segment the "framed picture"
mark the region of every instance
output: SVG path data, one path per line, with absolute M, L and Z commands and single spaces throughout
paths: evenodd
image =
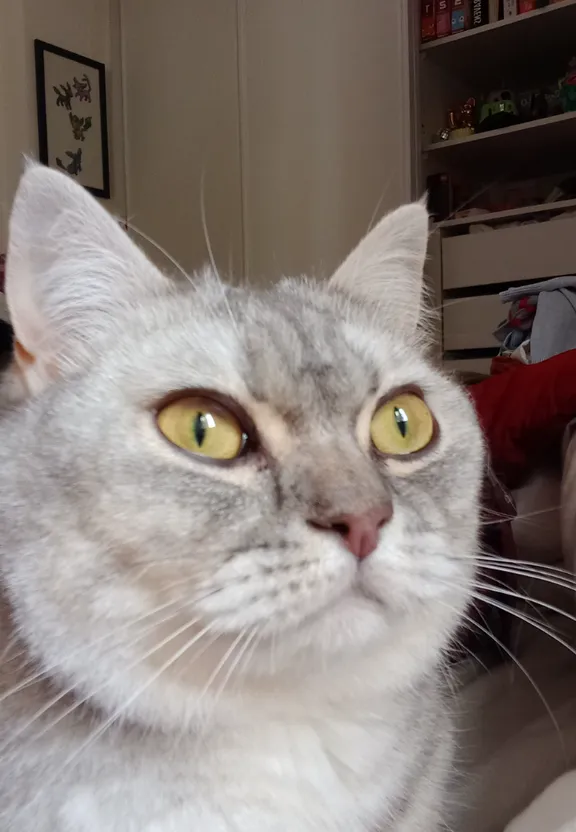
M 93 194 L 103 198 L 110 198 L 110 185 L 106 93 L 105 65 L 101 63 L 39 40 L 35 40 L 35 55 L 39 144 L 39 158 L 42 163 L 66 172 Z

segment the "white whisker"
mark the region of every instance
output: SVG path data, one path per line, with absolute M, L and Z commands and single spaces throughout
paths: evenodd
M 234 316 L 228 299 L 226 287 L 223 282 L 219 273 L 209 236 L 206 216 L 204 192 L 204 171 L 202 171 L 201 178 L 201 218 L 204 237 L 211 267 L 221 289 L 222 297 L 228 313 L 229 318 L 238 337 L 240 338 L 240 332 L 238 324 Z
M 568 765 L 568 757 L 565 745 L 559 725 L 553 711 L 545 697 L 541 689 L 537 684 L 532 676 L 518 659 L 489 629 L 482 626 L 470 616 L 466 612 L 462 616 L 471 626 L 478 629 L 494 641 L 497 645 L 521 671 L 529 682 L 538 696 L 551 720 L 558 737 L 561 749 Z M 454 607 L 441 601 L 442 604 L 455 612 L 459 612 Z M 491 599 L 481 599 L 489 603 Z
M 481 525 L 496 525 L 500 523 L 509 522 L 513 521 L 517 523 L 526 521 L 539 516 L 545 515 L 558 510 L 559 506 L 552 506 L 545 508 L 536 510 L 520 515 L 508 515 L 502 514 L 498 520 L 481 521 Z
M 189 276 L 181 264 L 159 244 L 131 222 L 127 220 L 126 224 L 129 229 L 134 232 L 160 252 L 187 280 Z
M 509 566 L 501 566 L 487 562 L 481 564 L 482 569 L 491 572 L 501 572 L 514 576 L 538 580 L 545 583 L 573 592 L 576 590 L 576 584 L 573 580 L 561 579 L 557 576 L 544 574 L 536 570 L 532 571 L 529 569 L 523 568 L 515 569 Z
M 242 658 L 246 656 L 248 649 L 251 644 L 255 643 L 255 638 L 258 633 L 258 629 L 254 628 L 246 637 L 244 644 L 240 646 L 234 659 L 230 664 L 229 668 L 225 675 L 223 680 L 218 689 L 213 693 L 213 702 L 211 711 L 212 715 L 215 713 L 218 704 L 234 672 L 238 668 Z
M 234 640 L 219 662 L 209 678 L 196 703 L 197 708 L 201 703 L 210 690 L 213 683 L 225 665 L 228 660 L 244 637 L 248 631 L 248 628 L 244 628 Z
M 35 804 L 57 781 L 59 776 L 78 760 L 81 755 L 127 711 L 130 706 L 138 698 L 164 673 L 196 643 L 213 628 L 208 625 L 190 639 L 180 648 L 150 676 L 144 684 L 137 688 L 123 704 L 118 708 L 65 760 L 55 777 L 50 778 L 44 784 L 44 788 L 39 791 L 25 809 Z M 141 659 L 143 661 L 172 640 L 185 632 L 186 627 L 182 627 L 158 645 Z M 193 627 L 196 621 L 188 623 L 187 628 Z M 14 819 L 16 822 L 21 815 L 19 812 Z
M 522 593 L 520 593 L 512 589 L 494 585 L 489 583 L 479 582 L 475 582 L 475 586 L 479 589 L 485 591 L 492 591 L 502 595 L 505 595 L 530 604 L 534 609 L 536 605 L 559 615 L 575 623 L 576 623 L 576 617 L 560 607 L 541 600 L 532 598 Z M 541 613 L 535 609 L 535 612 Z
M 90 642 L 86 643 L 70 652 L 67 658 L 82 654 L 88 649 L 104 642 L 109 642 L 112 637 L 126 631 L 145 620 L 154 616 L 168 608 L 177 604 L 182 605 L 183 599 L 179 598 L 170 601 L 158 606 L 151 611 L 131 621 L 127 622 L 117 629 L 112 633 L 107 633 Z M 0 704 L 12 695 L 24 689 L 42 679 L 49 677 L 50 673 L 60 668 L 60 662 L 55 662 L 44 667 L 23 680 L 14 687 L 0 695 Z M 169 617 L 159 622 L 154 622 L 151 626 L 145 630 L 153 629 L 164 621 L 169 620 L 174 616 L 170 615 Z M 137 639 L 138 641 L 142 634 L 140 633 Z M 178 615 L 178 611 L 174 614 Z
M 35 712 L 31 718 L 17 729 L 0 747 L 0 755 L 17 739 L 21 736 L 40 718 L 65 697 L 74 693 L 79 684 L 75 683 L 59 693 Z M 80 699 L 76 699 L 72 705 L 59 714 L 57 718 L 42 729 L 33 739 L 36 740 L 40 738 L 64 719 L 76 710 L 87 703 L 110 684 L 110 680 L 97 687 Z M 181 611 L 177 612 L 148 627 L 125 646 L 132 647 L 156 629 L 159 624 L 167 622 L 179 615 Z M 129 670 L 146 660 L 154 651 L 149 651 L 144 657 L 140 657 L 134 662 L 125 668 Z M 192 626 L 201 620 L 197 618 L 186 626 Z M 157 649 L 165 645 L 161 644 Z M 180 633 L 177 632 L 174 637 Z

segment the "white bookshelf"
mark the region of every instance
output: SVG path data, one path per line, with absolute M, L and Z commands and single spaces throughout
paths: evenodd
M 421 55 L 448 69 L 457 69 L 465 74 L 467 78 L 479 80 L 488 79 L 489 83 L 499 85 L 502 74 L 512 70 L 522 75 L 535 65 L 539 69 L 542 65 L 555 60 L 559 53 L 574 50 L 574 37 L 576 30 L 576 0 L 564 0 L 544 8 L 505 19 L 498 22 L 467 30 L 462 33 L 434 40 L 421 45 Z
M 417 61 L 418 68 L 415 99 L 419 119 L 415 119 L 420 129 L 417 140 L 422 190 L 429 174 L 443 173 L 471 183 L 471 190 L 479 193 L 502 181 L 567 175 L 576 171 L 576 112 L 568 112 L 447 141 L 434 140 L 439 130 L 446 125 L 447 112 L 472 97 L 477 99 L 494 89 L 523 90 L 562 76 L 570 58 L 576 55 L 576 0 L 563 0 L 547 7 L 419 45 Z M 529 251 L 537 227 L 540 242 L 538 256 L 544 276 L 553 273 L 553 243 L 561 229 L 553 230 L 558 221 L 576 210 L 576 198 L 550 203 L 543 202 L 510 209 L 448 218 L 435 225 L 432 274 L 436 281 L 440 304 L 450 298 L 464 297 L 462 326 L 456 323 L 453 315 L 442 323 L 445 360 L 460 363 L 484 361 L 486 371 L 491 361 L 486 353 L 499 347 L 492 335 L 494 318 L 499 308 L 489 301 L 492 277 L 489 269 L 478 268 L 486 252 L 486 263 L 496 263 L 499 285 L 494 284 L 495 299 L 505 276 L 512 283 L 523 282 L 523 263 L 531 258 L 514 256 L 518 250 Z M 467 341 L 459 336 L 459 355 L 449 354 L 449 344 L 455 340 L 446 329 L 464 326 L 474 314 L 470 308 L 477 309 L 478 319 L 470 330 L 469 356 L 465 354 Z M 573 234 L 563 225 L 564 250 L 561 265 L 576 273 L 576 216 Z M 550 269 L 546 260 L 546 229 L 550 227 Z M 479 223 L 491 227 L 480 235 L 471 233 Z M 485 331 L 481 335 L 483 310 L 488 310 Z M 460 267 L 454 270 L 455 258 Z M 502 319 L 507 311 L 502 306 Z
M 554 202 L 531 205 L 495 212 L 484 212 L 442 221 L 436 224 L 436 229 L 448 229 L 484 223 L 495 223 L 519 220 L 524 220 L 536 217 L 540 214 L 557 214 L 571 210 L 576 210 L 576 199 L 569 199 Z
M 546 34 L 552 37 L 557 37 L 568 24 L 574 21 L 574 15 L 576 8 L 576 0 L 564 0 L 546 7 L 467 30 L 461 33 L 437 39 L 421 44 L 421 51 L 425 52 L 435 49 L 451 48 L 455 45 L 465 43 L 467 49 L 475 47 L 477 43 L 483 42 L 482 49 L 503 43 L 496 38 L 507 37 L 522 37 L 524 41 L 529 37 L 536 37 L 542 46 L 542 25 L 547 26 Z

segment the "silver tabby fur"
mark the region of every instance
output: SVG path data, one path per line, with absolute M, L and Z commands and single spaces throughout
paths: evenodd
M 422 204 L 407 205 L 382 220 L 326 283 L 289 279 L 263 293 L 224 286 L 208 271 L 181 282 L 160 275 L 93 198 L 64 175 L 31 164 L 20 183 L 11 221 L 7 292 L 19 348 L 8 380 L 13 404 L 0 425 L 1 578 L 5 596 L 0 667 L 0 830 L 13 832 L 436 832 L 447 818 L 454 752 L 450 713 L 443 691 L 445 652 L 471 593 L 478 522 L 478 497 L 483 454 L 481 437 L 468 396 L 424 358 L 418 337 L 428 216 Z M 259 435 L 260 448 L 229 468 L 206 464 L 171 447 L 155 428 L 154 409 L 167 394 L 190 389 L 216 390 L 247 410 Z M 379 459 L 369 447 L 369 419 L 382 395 L 407 385 L 420 388 L 438 422 L 438 441 L 415 459 Z M 309 516 L 360 512 L 391 497 L 395 511 L 372 555 L 359 564 L 332 533 L 309 527 Z

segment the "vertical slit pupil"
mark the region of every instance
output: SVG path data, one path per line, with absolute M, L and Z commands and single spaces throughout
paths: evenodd
M 193 423 L 193 435 L 198 447 L 202 447 L 206 436 L 207 428 L 207 422 L 205 414 L 201 412 L 198 412 Z
M 397 426 L 403 438 L 407 438 L 406 437 L 408 430 L 408 417 L 404 409 L 399 407 L 394 407 L 394 415 Z

